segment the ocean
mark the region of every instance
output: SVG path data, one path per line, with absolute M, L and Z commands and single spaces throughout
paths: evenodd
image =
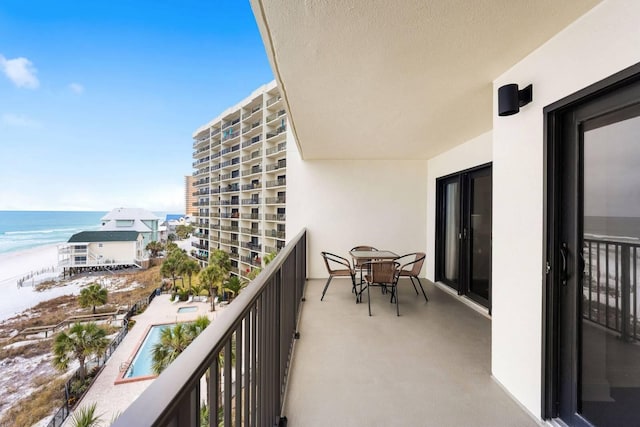
M 70 211 L 0 211 L 0 254 L 9 253 L 46 245 L 66 242 L 72 235 L 81 231 L 97 230 L 100 226 L 100 219 L 108 212 Z

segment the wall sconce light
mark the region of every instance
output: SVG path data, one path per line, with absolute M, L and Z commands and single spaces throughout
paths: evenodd
M 521 107 L 531 102 L 532 100 L 532 86 L 531 84 L 519 91 L 517 84 L 508 84 L 498 88 L 498 116 L 509 116 L 518 113 Z

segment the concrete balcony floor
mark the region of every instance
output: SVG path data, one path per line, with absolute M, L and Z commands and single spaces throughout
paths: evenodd
M 284 409 L 290 426 L 487 426 L 538 426 L 538 422 L 521 408 L 491 377 L 490 366 L 491 336 L 490 320 L 427 281 L 422 280 L 429 299 L 427 304 L 421 294 L 417 296 L 408 280 L 402 279 L 400 285 L 400 317 L 396 316 L 395 305 L 389 303 L 389 294 L 383 295 L 378 287 L 371 290 L 372 317 L 368 316 L 366 291 L 361 304 L 355 304 L 349 280 L 333 279 L 324 301 L 319 301 L 325 280 L 308 280 L 299 329 L 301 336 L 296 343 Z

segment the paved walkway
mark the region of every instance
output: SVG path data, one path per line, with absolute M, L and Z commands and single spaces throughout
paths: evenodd
M 132 317 L 136 322 L 134 326 L 123 340 L 106 364 L 104 368 L 88 392 L 80 402 L 77 408 L 89 405 L 95 402 L 97 406 L 96 413 L 101 415 L 102 422 L 109 422 L 113 416 L 122 412 L 150 385 L 153 379 L 125 383 L 114 385 L 115 381 L 120 377 L 120 369 L 121 365 L 130 361 L 139 345 L 144 339 L 148 328 L 153 325 L 190 321 L 202 315 L 206 315 L 213 321 L 225 309 L 216 305 L 216 312 L 210 312 L 210 302 L 179 302 L 174 304 L 170 302 L 170 295 L 164 294 L 155 298 L 143 314 Z M 193 306 L 197 307 L 197 311 L 179 314 L 177 310 L 181 307 Z M 71 426 L 70 416 L 63 426 Z

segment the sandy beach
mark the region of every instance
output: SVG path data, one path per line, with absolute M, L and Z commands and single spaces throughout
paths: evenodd
M 4 254 L 0 254 L 0 290 L 2 297 L 0 304 L 0 321 L 5 320 L 43 301 L 63 295 L 78 294 L 80 285 L 76 284 L 55 288 L 37 293 L 27 280 L 20 288 L 17 284 L 18 280 L 34 272 L 57 266 L 57 245 L 48 245 L 23 251 Z

